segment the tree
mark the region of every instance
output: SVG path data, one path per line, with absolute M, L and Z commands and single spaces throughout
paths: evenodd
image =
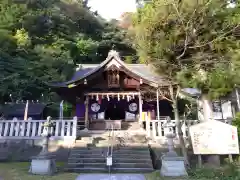
M 125 42 L 124 32 L 117 27 L 107 22 L 96 14 L 90 11 L 87 5 L 89 1 L 77 0 L 23 0 L 19 1 L 11 0 L 2 0 L 0 4 L 0 72 L 0 79 L 1 83 L 0 92 L 0 101 L 9 101 L 9 95 L 12 94 L 13 99 L 25 99 L 35 100 L 40 99 L 43 93 L 46 100 L 50 98 L 50 92 L 46 82 L 57 81 L 66 81 L 71 77 L 75 64 L 80 63 L 99 63 L 105 59 L 109 51 L 114 43 L 117 50 L 125 51 L 126 54 L 135 53 L 130 44 Z
M 210 100 L 215 99 L 225 95 L 233 90 L 235 84 L 239 84 L 239 55 L 240 41 L 239 34 L 240 28 L 239 24 L 240 16 L 240 8 L 238 3 L 234 8 L 228 8 L 228 3 L 222 0 L 200 0 L 196 1 L 186 0 L 153 0 L 152 3 L 147 3 L 143 8 L 139 9 L 135 17 L 134 25 L 135 29 L 135 41 L 138 54 L 142 60 L 153 65 L 154 68 L 157 72 L 166 76 L 172 84 L 170 88 L 174 106 L 178 129 L 183 151 L 184 151 L 182 134 L 177 109 L 177 103 L 176 103 L 178 92 L 180 88 L 191 87 L 200 89 L 202 93 L 202 98 L 205 120 L 212 119 L 212 113 Z M 177 84 L 175 93 L 173 91 L 175 84 Z

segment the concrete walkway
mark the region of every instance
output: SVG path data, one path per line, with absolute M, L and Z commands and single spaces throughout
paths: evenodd
M 114 174 L 110 175 L 106 174 L 82 174 L 84 175 L 79 175 L 76 180 L 146 180 L 144 175 L 138 174 Z

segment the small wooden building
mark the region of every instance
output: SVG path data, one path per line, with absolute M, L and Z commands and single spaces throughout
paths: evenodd
M 70 81 L 64 82 L 51 83 L 50 86 L 55 91 L 65 100 L 71 103 L 75 106 L 75 113 L 77 117 L 85 123 L 86 128 L 91 128 L 91 124 L 108 120 L 137 121 L 143 121 L 147 118 L 152 119 L 160 119 L 160 115 L 165 117 L 173 115 L 172 111 L 172 107 L 169 101 L 162 98 L 161 94 L 167 92 L 169 84 L 166 79 L 156 74 L 150 66 L 143 64 L 127 64 L 122 61 L 118 52 L 111 50 L 108 55 L 105 61 L 100 64 L 84 64 L 80 65 Z
M 26 106 L 26 103 L 20 103 L 22 102 L 17 103 L 9 102 L 10 103 L 5 103 L 5 104 L 2 109 L 2 119 L 13 120 L 11 119 L 16 118 L 19 120 L 23 120 Z M 46 104 L 40 103 L 32 103 L 30 102 L 28 106 L 28 110 L 27 117 L 32 119 L 35 120 L 41 120 L 46 119 Z

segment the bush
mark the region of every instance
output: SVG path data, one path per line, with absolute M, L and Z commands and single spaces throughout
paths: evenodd
M 234 164 L 229 164 L 224 167 L 218 168 L 220 169 L 204 168 L 192 170 L 189 172 L 189 176 L 193 179 L 211 179 L 228 180 L 238 180 L 240 179 L 240 175 L 238 170 L 238 166 Z
M 232 123 L 232 125 L 236 126 L 238 131 L 238 136 L 240 136 L 240 112 L 236 113 L 236 116 Z

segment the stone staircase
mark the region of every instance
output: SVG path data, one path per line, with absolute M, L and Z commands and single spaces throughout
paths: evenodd
M 113 151 L 113 163 L 112 170 L 115 172 L 149 172 L 153 171 L 152 161 L 151 159 L 149 150 L 147 146 L 145 147 L 134 147 L 127 146 L 123 147 L 119 147 Z
M 129 130 L 127 131 L 115 131 L 114 138 L 111 142 L 113 143 L 113 164 L 111 168 L 111 172 L 127 172 L 131 173 L 138 172 L 149 172 L 153 171 L 153 167 L 147 140 L 145 135 L 134 133 L 128 134 Z M 108 132 L 104 132 L 97 134 L 88 134 L 89 137 L 83 137 L 79 140 L 76 141 L 75 146 L 71 151 L 69 157 L 66 169 L 68 171 L 81 172 L 85 172 L 89 173 L 94 172 L 107 172 L 110 170 L 106 165 L 106 158 L 108 150 L 109 140 L 109 136 Z

